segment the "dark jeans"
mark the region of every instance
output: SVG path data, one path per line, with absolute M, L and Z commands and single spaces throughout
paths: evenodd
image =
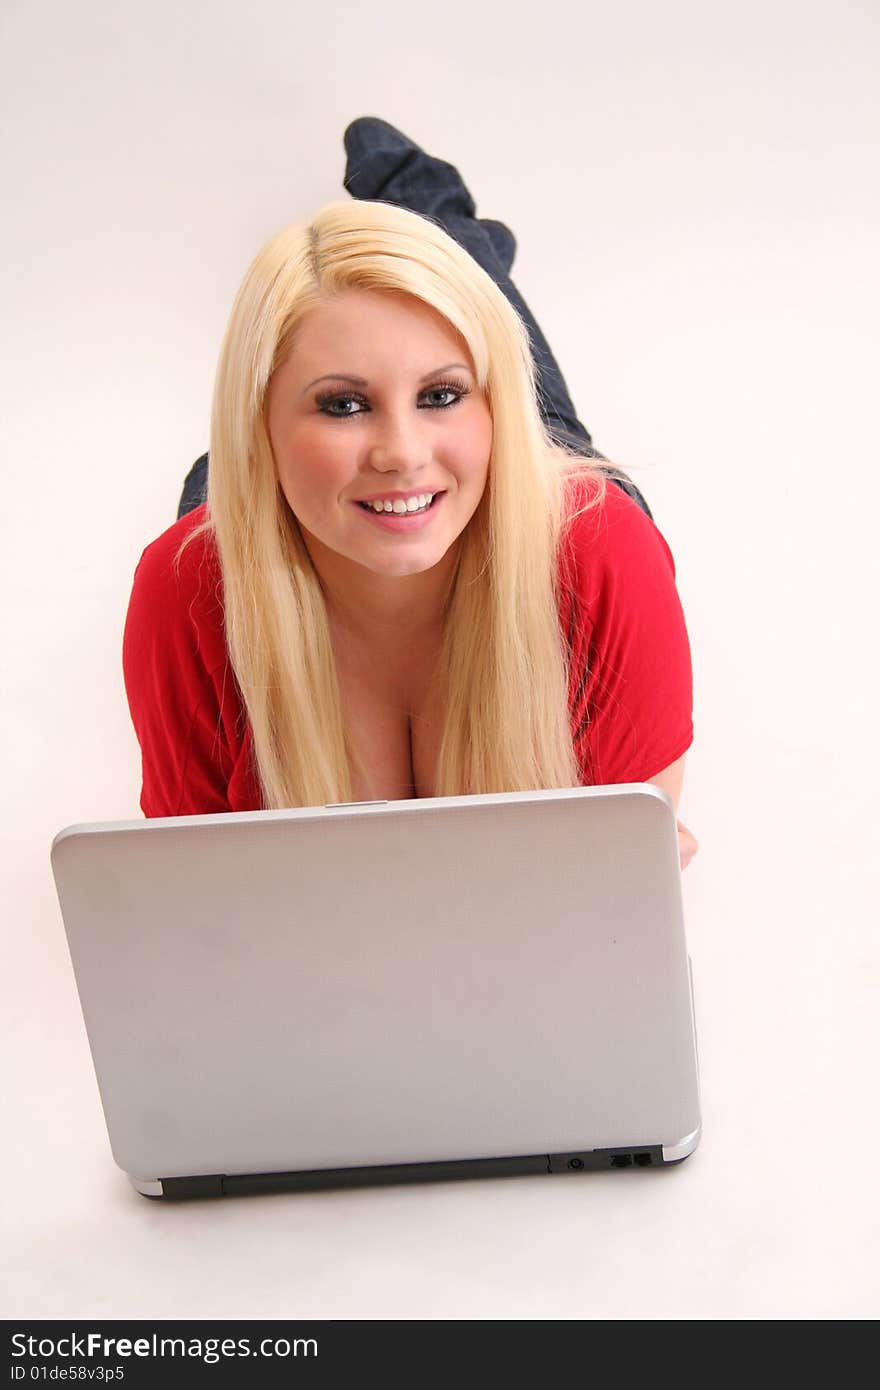
M 515 240 L 509 229 L 499 222 L 476 218 L 474 201 L 454 166 L 426 154 L 406 136 L 379 118 L 365 117 L 353 121 L 344 134 L 347 159 L 344 187 L 356 198 L 393 203 L 430 218 L 468 251 L 504 293 L 526 325 L 535 362 L 540 409 L 552 438 L 579 453 L 605 462 L 593 445 L 591 436 L 578 417 L 557 362 L 532 313 L 509 276 L 516 248 Z M 204 501 L 207 481 L 208 454 L 198 458 L 186 478 L 178 510 L 178 519 Z M 607 466 L 611 478 L 651 517 L 651 510 L 638 488 L 621 470 Z

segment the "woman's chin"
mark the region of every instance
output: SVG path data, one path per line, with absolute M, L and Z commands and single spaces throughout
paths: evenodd
M 378 556 L 372 555 L 358 559 L 359 563 L 373 574 L 390 578 L 406 578 L 429 572 L 441 563 L 446 552 L 435 553 L 433 547 L 431 552 L 426 551 L 419 554 Z

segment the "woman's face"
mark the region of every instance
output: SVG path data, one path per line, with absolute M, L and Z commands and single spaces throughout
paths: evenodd
M 315 307 L 301 322 L 292 352 L 274 374 L 268 392 L 268 428 L 280 485 L 299 523 L 313 559 L 343 557 L 378 575 L 399 576 L 421 573 L 436 566 L 466 528 L 485 490 L 492 439 L 492 422 L 487 401 L 477 386 L 472 360 L 464 341 L 434 310 L 405 294 L 349 289 Z

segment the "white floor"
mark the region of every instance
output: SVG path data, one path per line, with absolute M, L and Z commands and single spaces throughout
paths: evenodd
M 288 5 L 260 0 L 238 30 L 231 11 L 197 20 L 170 45 L 178 8 L 159 4 L 137 22 L 112 6 L 18 8 L 4 19 L 2 102 L 19 133 L 2 154 L 10 213 L 2 244 L 5 283 L 3 583 L 3 877 L 5 1081 L 3 1310 L 7 1318 L 870 1318 L 880 1313 L 878 1058 L 877 627 L 876 265 L 877 14 L 868 6 L 808 13 L 793 0 L 743 4 L 724 18 L 696 3 L 582 6 L 564 50 L 498 5 L 496 28 L 468 6 L 447 31 L 430 15 L 431 61 L 412 37 L 410 8 L 392 5 L 357 44 L 326 45 L 317 17 L 293 25 Z M 702 845 L 683 882 L 698 1018 L 705 1124 L 700 1150 L 678 1169 L 560 1179 L 526 1178 L 165 1206 L 139 1198 L 112 1164 L 49 867 L 50 839 L 64 824 L 136 815 L 139 765 L 121 685 L 120 636 L 133 569 L 142 547 L 172 520 L 182 473 L 206 444 L 212 366 L 232 295 L 249 257 L 274 229 L 342 193 L 341 131 L 350 118 L 381 114 L 463 168 L 485 216 L 508 218 L 521 240 L 515 274 L 549 336 L 600 448 L 632 468 L 674 553 L 694 651 L 696 733 L 680 812 Z M 570 53 L 583 53 L 585 81 L 568 81 Z M 319 43 L 334 78 L 304 58 Z

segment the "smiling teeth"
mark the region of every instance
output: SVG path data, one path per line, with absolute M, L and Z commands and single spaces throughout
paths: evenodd
M 404 500 L 400 499 L 392 500 L 379 500 L 362 504 L 377 512 L 402 514 L 420 511 L 429 506 L 435 494 L 424 494 Z

